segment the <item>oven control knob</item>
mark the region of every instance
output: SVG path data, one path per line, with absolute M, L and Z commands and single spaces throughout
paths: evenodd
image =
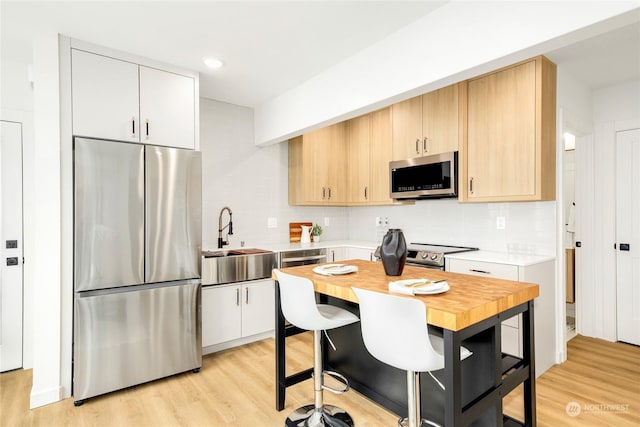
M 427 252 L 423 252 L 421 253 L 421 257 L 423 260 L 427 259 L 428 255 L 428 253 Z
M 438 257 L 438 255 L 434 253 L 434 254 L 431 255 L 431 260 L 436 260 Z

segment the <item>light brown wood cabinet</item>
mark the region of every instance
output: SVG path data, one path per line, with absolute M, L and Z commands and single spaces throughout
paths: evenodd
M 542 55 L 502 69 L 394 104 L 390 107 L 294 138 L 289 143 L 289 205 L 382 205 L 395 203 L 389 196 L 388 162 L 458 150 L 459 201 L 464 202 L 501 202 L 555 200 L 556 65 Z
M 555 200 L 556 66 L 545 57 L 540 56 L 493 72 L 468 81 L 468 104 L 466 134 L 463 140 L 460 158 L 460 181 L 459 196 L 461 201 L 474 202 Z
M 463 130 L 463 121 L 466 105 L 466 82 L 460 82 L 393 105 L 393 124 L 392 128 L 393 154 L 393 160 L 400 160 L 458 150 Z
M 348 159 L 348 205 L 373 205 L 392 204 L 393 200 L 389 196 L 389 163 L 392 157 L 392 147 L 390 143 L 391 135 L 391 109 L 388 107 L 347 121 Z
M 388 165 L 391 160 L 391 108 L 389 107 L 341 123 L 304 134 L 289 141 L 289 205 L 382 205 L 395 203 L 389 196 L 389 174 Z
M 319 129 L 290 140 L 289 145 L 289 205 L 345 205 L 347 201 L 347 164 L 348 160 L 346 138 L 346 121 L 335 125 Z

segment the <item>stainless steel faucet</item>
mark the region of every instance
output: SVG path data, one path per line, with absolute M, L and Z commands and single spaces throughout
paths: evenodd
M 218 248 L 222 248 L 225 245 L 229 245 L 228 236 L 233 234 L 232 212 L 229 207 L 226 206 L 221 209 L 219 216 L 218 237 Z M 229 222 L 223 228 L 222 223 L 222 217 L 225 210 L 229 212 Z M 225 242 L 222 236 L 223 230 L 227 228 L 228 226 L 227 238 Z

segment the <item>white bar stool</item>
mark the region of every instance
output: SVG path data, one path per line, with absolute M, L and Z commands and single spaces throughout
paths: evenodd
M 356 315 L 344 309 L 330 305 L 316 303 L 313 284 L 309 279 L 284 273 L 276 269 L 274 271 L 278 280 L 280 289 L 281 308 L 285 318 L 292 324 L 300 328 L 314 331 L 314 365 L 313 372 L 315 396 L 315 403 L 297 409 L 289 415 L 285 423 L 287 427 L 299 426 L 312 427 L 318 426 L 347 427 L 354 425 L 351 416 L 344 410 L 336 406 L 323 404 L 323 388 L 338 394 L 348 391 L 349 387 L 347 379 L 340 374 L 330 371 L 323 371 L 322 367 L 321 336 L 322 332 L 328 330 L 348 325 L 360 321 Z M 337 390 L 323 384 L 323 377 L 324 373 L 340 380 L 346 387 L 342 390 Z M 333 346 L 327 334 L 329 341 Z
M 407 371 L 408 417 L 399 420 L 398 425 L 402 425 L 407 418 L 409 427 L 418 427 L 424 423 L 435 426 L 440 425 L 420 417 L 420 395 L 419 372 L 428 372 L 440 387 L 444 389 L 442 383 L 435 378 L 431 372 L 445 367 L 443 338 L 429 334 L 426 321 L 426 308 L 423 302 L 417 299 L 376 292 L 353 287 L 359 302 L 362 334 L 365 346 L 372 356 L 391 366 Z M 461 360 L 465 359 L 473 353 L 461 346 L 460 353 Z

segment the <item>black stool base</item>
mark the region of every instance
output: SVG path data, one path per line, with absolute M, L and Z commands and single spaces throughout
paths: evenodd
M 307 405 L 297 409 L 289 415 L 285 422 L 285 427 L 320 427 L 324 426 L 329 427 L 353 427 L 354 425 L 352 418 L 347 412 L 340 408 L 332 405 L 324 405 L 321 411 L 316 411 L 315 405 Z

